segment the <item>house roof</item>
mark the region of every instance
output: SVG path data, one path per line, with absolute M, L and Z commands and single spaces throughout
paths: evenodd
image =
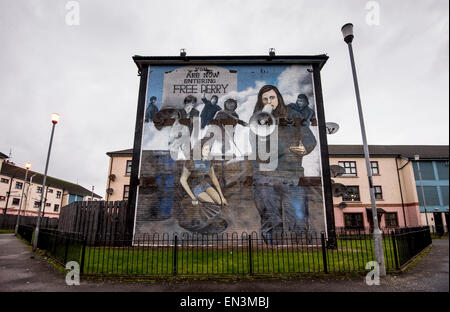
M 390 157 L 395 156 L 402 156 L 407 158 L 414 159 L 414 155 L 419 155 L 421 159 L 449 159 L 449 145 L 369 145 L 369 154 L 372 156 Z M 363 145 L 329 145 L 328 148 L 330 156 L 364 157 Z
M 369 154 L 372 156 L 386 157 L 401 156 L 414 159 L 414 155 L 418 154 L 421 159 L 449 159 L 449 145 L 369 145 Z M 329 145 L 328 148 L 330 156 L 351 157 L 364 157 L 363 145 Z M 125 150 L 114 151 L 105 153 L 109 156 L 132 156 L 133 149 L 123 149 Z
M 69 182 L 52 177 L 47 176 L 46 185 L 51 187 L 60 188 L 67 191 L 71 194 L 75 194 L 81 196 L 87 196 L 92 195 L 92 191 L 85 188 L 80 185 Z M 26 169 L 18 167 L 8 163 L 3 163 L 2 168 L 1 166 L 0 174 L 24 180 L 25 178 Z M 43 184 L 43 174 L 35 172 L 30 170 L 27 177 L 27 181 L 29 181 L 32 175 L 36 174 L 33 178 L 33 182 L 37 184 Z M 101 199 L 102 197 L 94 193 L 95 198 Z
M 5 159 L 10 158 L 8 156 L 0 152 L 0 159 Z
M 133 152 L 133 149 L 124 149 L 126 150 L 121 150 L 117 151 L 107 152 L 106 154 L 111 157 L 112 156 L 132 156 Z

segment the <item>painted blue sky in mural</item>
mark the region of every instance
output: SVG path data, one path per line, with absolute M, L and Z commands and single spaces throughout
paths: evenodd
M 255 81 L 264 81 L 264 84 L 268 84 L 277 86 L 280 75 L 290 66 L 284 65 L 273 65 L 269 66 L 219 66 L 231 70 L 235 70 L 239 74 L 237 75 L 238 79 L 237 84 L 238 88 L 238 92 L 244 91 L 250 88 L 255 88 Z M 146 97 L 147 105 L 151 96 L 156 96 L 158 100 L 158 107 L 160 110 L 163 89 L 164 73 L 180 68 L 180 66 L 151 66 L 149 69 L 148 91 Z

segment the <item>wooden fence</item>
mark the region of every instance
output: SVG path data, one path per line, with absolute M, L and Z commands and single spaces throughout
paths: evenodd
M 17 220 L 17 215 L 9 214 L 0 214 L 0 230 L 14 230 Z M 58 228 L 58 218 L 51 218 L 45 217 L 41 219 L 40 224 L 41 228 Z M 20 216 L 20 225 L 30 226 L 35 227 L 36 225 L 37 216 Z
M 94 244 L 99 240 L 113 240 L 114 237 L 118 237 L 126 234 L 126 219 L 127 201 L 117 201 L 113 202 L 101 201 L 82 201 L 74 202 L 62 208 L 59 219 L 58 230 L 61 232 L 82 234 L 90 245 Z

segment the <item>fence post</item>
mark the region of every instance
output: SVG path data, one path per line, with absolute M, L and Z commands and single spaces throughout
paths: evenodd
M 250 234 L 248 237 L 248 245 L 249 261 L 249 274 L 252 275 L 253 275 L 253 268 L 252 251 L 252 239 Z
M 81 256 L 80 265 L 80 275 L 84 273 L 85 254 L 87 242 L 87 235 L 83 240 L 82 252 Z
M 177 244 L 178 240 L 177 235 L 174 235 L 173 255 L 173 275 L 177 275 Z
M 71 236 L 67 237 L 67 235 L 64 235 L 65 241 L 65 247 L 64 262 L 63 264 L 65 265 L 67 262 L 67 258 L 69 246 L 70 239 L 68 238 Z
M 325 234 L 323 231 L 321 234 L 322 253 L 323 260 L 324 272 L 327 273 L 328 273 L 327 259 L 326 250 Z
M 399 264 L 397 250 L 397 245 L 395 231 L 392 231 L 391 234 L 392 243 L 393 247 L 394 257 L 395 262 L 395 266 L 398 271 L 399 267 Z

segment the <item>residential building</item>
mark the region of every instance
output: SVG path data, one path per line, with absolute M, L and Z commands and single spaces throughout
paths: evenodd
M 26 169 L 17 166 L 6 159 L 9 158 L 0 152 L 0 213 L 17 214 L 19 209 L 22 192 L 24 192 L 21 215 L 33 216 L 37 215 L 40 204 L 41 193 L 44 192 L 44 204 L 41 210 L 44 217 L 58 217 L 60 212 L 61 208 L 75 201 L 83 201 L 92 200 L 92 191 L 89 190 L 79 185 L 49 176 L 47 176 L 45 191 L 42 186 L 43 180 L 43 174 L 29 170 L 26 182 L 25 177 Z M 100 200 L 102 197 L 94 193 L 93 200 Z
M 127 149 L 125 150 L 116 151 L 105 153 L 110 157 L 109 161 L 107 183 L 107 187 L 105 197 L 106 201 L 111 201 L 126 200 L 128 199 L 131 170 L 132 153 L 132 149 Z
M 428 219 L 428 225 L 445 228 L 448 223 L 448 167 L 449 153 L 448 146 L 408 145 L 370 145 L 369 149 L 378 216 L 382 228 L 426 225 Z M 345 172 L 342 176 L 333 178 L 334 183 L 344 185 L 346 192 L 341 196 L 333 197 L 335 221 L 336 227 L 357 228 L 368 228 L 372 226 L 371 202 L 364 155 L 362 145 L 329 145 L 329 151 L 330 165 L 338 165 L 344 168 Z M 111 201 L 127 199 L 128 195 L 131 169 L 132 149 L 106 153 L 110 157 L 107 184 L 106 200 Z M 413 159 L 416 154 L 420 155 L 420 164 L 425 195 L 425 203 L 422 198 L 417 166 L 417 162 Z M 427 209 L 427 215 L 425 215 L 425 205 Z
M 428 225 L 444 228 L 447 224 L 448 218 L 448 163 L 449 153 L 448 146 L 396 145 L 389 146 L 371 145 L 369 150 L 378 217 L 381 228 L 385 228 L 401 226 L 413 226 L 426 225 L 426 218 L 421 196 L 421 190 L 416 168 L 415 155 L 420 154 L 422 170 L 425 188 L 425 202 L 430 203 L 428 207 Z M 363 145 L 329 145 L 330 165 L 338 165 L 344 168 L 345 172 L 342 176 L 333 179 L 335 183 L 343 184 L 347 191 L 343 196 L 333 197 L 334 205 L 335 223 L 337 227 L 356 228 L 372 227 L 372 217 L 369 185 L 363 149 Z

